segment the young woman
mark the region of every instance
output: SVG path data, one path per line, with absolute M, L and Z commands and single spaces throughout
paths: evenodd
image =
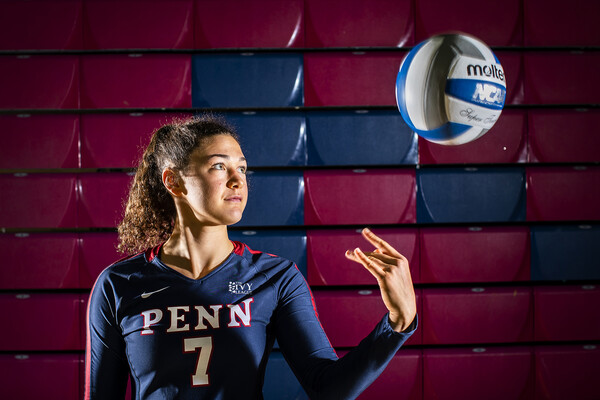
M 365 228 L 362 236 L 376 248 L 373 252 L 347 251 L 345 256 L 368 269 L 376 279 L 389 312 L 363 341 L 343 358 L 338 359 L 319 322 L 309 287 L 293 262 L 273 255 L 252 250 L 242 243 L 229 241 L 227 227 L 241 219 L 248 197 L 246 176 L 247 164 L 234 131 L 224 121 L 207 116 L 165 125 L 156 131 L 139 165 L 129 196 L 124 218 L 119 228 L 121 250 L 135 255 L 114 264 L 101 273 L 92 291 L 88 311 L 85 387 L 85 399 L 115 399 L 124 397 L 128 375 L 131 374 L 132 391 L 135 399 L 261 399 L 263 381 L 269 354 L 276 339 L 290 366 L 312 399 L 351 399 L 359 395 L 381 372 L 399 348 L 416 329 L 415 297 L 407 260 L 388 244 Z

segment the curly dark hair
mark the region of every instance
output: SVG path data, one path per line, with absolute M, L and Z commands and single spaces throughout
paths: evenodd
M 150 142 L 144 153 L 136 171 L 125 207 L 124 217 L 118 227 L 119 238 L 118 251 L 127 254 L 135 254 L 166 241 L 172 233 L 176 216 L 176 211 L 174 201 L 162 182 L 162 173 L 165 168 L 169 167 L 175 170 L 182 171 L 188 166 L 191 153 L 208 138 L 218 135 L 229 135 L 239 142 L 239 138 L 233 127 L 226 122 L 222 117 L 211 114 L 206 114 L 186 119 L 176 119 L 154 131 Z

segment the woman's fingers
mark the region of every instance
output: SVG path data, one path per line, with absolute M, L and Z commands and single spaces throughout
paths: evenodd
M 390 312 L 389 316 L 395 330 L 401 331 L 407 328 L 413 320 L 416 313 L 416 302 L 408 260 L 394 248 L 369 230 L 365 229 L 362 234 L 376 249 L 371 252 L 364 252 L 358 248 L 346 251 L 347 258 L 363 265 L 376 279 L 380 288 L 383 301 Z
M 400 257 L 404 258 L 397 250 L 384 240 L 376 235 L 369 229 L 365 228 L 361 232 L 364 238 L 368 240 L 373 246 L 383 254 L 387 254 L 387 255 L 400 258 Z
M 372 261 L 378 261 L 384 266 L 387 264 L 395 264 L 399 258 L 394 257 L 384 254 L 377 250 L 370 252 L 364 252 L 359 247 L 354 250 L 348 250 L 346 253 L 346 257 L 354 261 L 361 262 L 361 260 L 366 262 L 368 259 Z
M 377 257 L 386 257 L 380 254 L 369 253 L 365 253 L 357 247 L 356 249 L 352 251 L 348 250 L 346 253 L 346 257 L 352 260 L 361 264 L 378 279 L 383 271 L 382 265 L 383 261 Z

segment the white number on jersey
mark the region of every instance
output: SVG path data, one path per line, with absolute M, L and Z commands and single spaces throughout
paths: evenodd
M 184 338 L 184 352 L 187 353 L 194 352 L 199 348 L 199 353 L 195 372 L 192 376 L 192 386 L 203 386 L 209 384 L 209 378 L 207 371 L 212 351 L 212 337 L 199 337 L 195 338 Z

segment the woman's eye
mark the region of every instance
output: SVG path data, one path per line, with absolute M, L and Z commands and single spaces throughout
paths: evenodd
M 225 168 L 225 166 L 221 163 L 217 164 L 215 164 L 211 167 L 214 169 L 220 170 L 224 170 Z
M 243 166 L 241 167 L 239 167 L 238 170 L 240 173 L 245 174 L 246 174 L 247 168 L 248 167 Z

